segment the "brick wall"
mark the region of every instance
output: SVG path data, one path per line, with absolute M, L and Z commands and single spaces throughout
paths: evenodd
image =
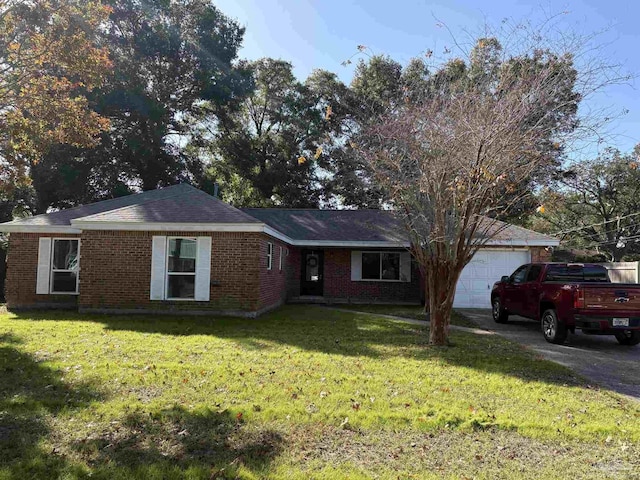
M 300 295 L 301 269 L 301 248 L 288 246 L 277 240 L 262 233 L 220 232 L 154 232 L 86 231 L 81 234 L 80 295 L 35 295 L 39 237 L 79 237 L 75 235 L 22 233 L 10 234 L 7 264 L 6 297 L 9 308 L 43 306 L 63 306 L 99 309 L 141 309 L 255 312 L 271 308 Z M 150 301 L 151 242 L 154 235 L 195 237 L 212 236 L 211 279 L 210 302 L 180 301 Z M 418 302 L 420 298 L 420 276 L 414 264 L 410 283 L 388 282 L 351 281 L 351 249 L 327 248 L 324 252 L 324 296 L 328 301 L 363 302 Z M 542 247 L 531 247 L 531 262 L 551 261 L 551 252 Z M 266 258 L 268 240 L 274 244 L 272 269 L 268 271 Z M 283 269 L 279 269 L 280 247 L 283 247 Z M 288 247 L 289 255 L 284 255 Z
M 290 255 L 286 256 L 287 245 L 269 236 L 263 235 L 260 244 L 260 256 L 259 260 L 260 274 L 259 310 L 263 310 L 275 307 L 285 302 L 287 297 L 287 290 L 289 262 Z M 272 270 L 267 269 L 267 245 L 269 241 L 273 244 L 273 249 Z M 280 270 L 280 248 L 282 248 L 282 270 Z
M 104 309 L 142 309 L 241 312 L 254 312 L 260 309 L 259 286 L 260 277 L 259 254 L 264 236 L 259 233 L 223 232 L 139 232 L 117 231 L 85 231 L 82 235 L 82 248 L 79 308 Z M 201 236 L 212 236 L 210 302 L 186 301 L 166 301 L 150 300 L 150 287 L 152 240 L 153 235 L 194 237 Z
M 544 247 L 530 247 L 531 257 L 531 263 L 537 263 L 552 262 L 552 253 L 551 249 L 547 249 Z
M 78 238 L 80 235 L 25 233 L 10 233 L 9 238 L 9 245 L 7 257 L 7 273 L 5 291 L 6 302 L 9 308 L 58 307 L 66 307 L 73 308 L 77 303 L 78 295 L 46 295 L 36 294 L 36 285 L 39 241 L 39 237 L 70 238 Z M 82 277 L 82 272 L 80 272 L 80 280 Z
M 294 298 L 300 296 L 301 280 L 301 249 L 296 247 L 289 247 L 289 256 L 287 264 L 288 267 L 287 272 L 287 293 L 286 291 L 287 298 Z
M 420 277 L 416 268 L 412 265 L 411 282 L 351 281 L 351 249 L 326 248 L 324 252 L 324 297 L 329 301 L 363 303 L 369 302 L 374 303 L 378 302 L 382 303 L 405 302 L 417 303 L 420 299 Z M 297 271 L 294 275 L 298 282 L 297 291 L 299 293 L 300 273 L 300 252 L 297 252 Z M 288 291 L 296 293 L 295 286 Z

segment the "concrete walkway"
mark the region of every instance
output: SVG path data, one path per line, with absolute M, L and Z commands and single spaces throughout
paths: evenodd
M 326 308 L 342 312 L 372 315 L 388 319 L 394 321 L 429 327 L 430 322 L 425 320 L 420 320 L 404 317 L 370 312 L 347 309 L 337 307 L 327 306 Z M 455 330 L 482 335 L 494 335 L 494 332 L 484 329 L 473 328 L 454 325 L 450 325 L 450 329 Z

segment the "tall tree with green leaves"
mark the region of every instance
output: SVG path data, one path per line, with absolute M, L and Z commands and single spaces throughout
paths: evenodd
M 203 172 L 201 161 L 186 154 L 183 147 L 205 104 L 207 119 L 213 122 L 235 110 L 251 86 L 249 73 L 236 58 L 245 30 L 206 0 L 169 0 L 160 2 L 148 0 L 109 0 L 111 13 L 104 32 L 104 42 L 109 45 L 114 72 L 105 85 L 94 93 L 92 98 L 101 114 L 111 120 L 111 129 L 102 136 L 100 145 L 90 149 L 57 149 L 32 169 L 34 185 L 39 197 L 38 207 L 41 212 L 50 206 L 60 206 L 112 196 L 124 191 L 127 186 L 147 190 L 185 180 L 197 183 Z
M 226 171 L 226 178 L 222 178 L 226 192 L 240 202 L 247 201 L 252 204 L 278 205 L 292 207 L 316 207 L 325 199 L 325 193 L 322 187 L 323 177 L 332 173 L 328 171 L 331 154 L 341 136 L 342 120 L 344 116 L 343 99 L 348 93 L 346 88 L 334 74 L 317 69 L 302 83 L 293 76 L 291 64 L 282 60 L 262 59 L 250 64 L 255 84 L 255 91 L 245 99 L 238 111 L 225 116 L 214 130 L 215 140 L 212 155 L 212 171 L 218 174 Z M 244 179 L 244 183 L 233 183 L 234 178 Z M 237 188 L 245 189 L 246 194 L 238 193 Z M 229 190 L 235 184 L 236 190 Z

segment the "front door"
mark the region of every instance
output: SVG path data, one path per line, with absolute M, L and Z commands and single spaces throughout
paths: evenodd
M 302 250 L 301 287 L 301 295 L 318 296 L 323 296 L 323 264 L 324 252 L 320 250 Z

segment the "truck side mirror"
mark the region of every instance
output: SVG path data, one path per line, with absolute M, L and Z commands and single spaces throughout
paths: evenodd
M 501 282 L 505 283 L 509 283 L 510 277 L 508 276 L 502 276 L 501 278 Z

